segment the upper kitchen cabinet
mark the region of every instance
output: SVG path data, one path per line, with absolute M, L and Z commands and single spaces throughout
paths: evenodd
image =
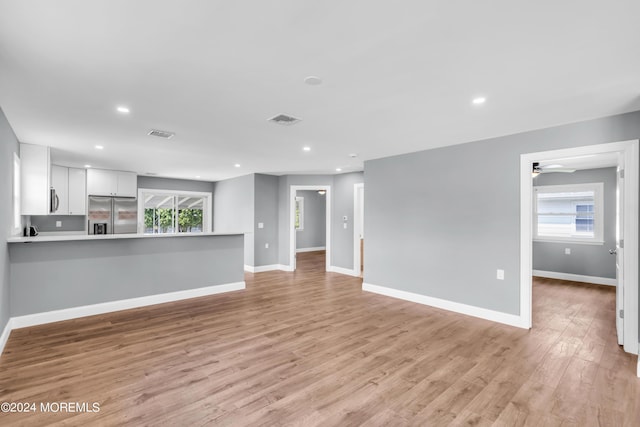
M 20 148 L 21 170 L 21 211 L 22 215 L 48 215 L 51 209 L 50 190 L 50 147 L 21 143 Z
M 83 169 L 65 167 L 56 165 L 51 165 L 51 188 L 52 206 L 51 213 L 57 215 L 86 215 L 86 171 Z
M 89 169 L 87 172 L 87 195 L 106 196 L 133 197 L 137 197 L 137 175 L 131 172 L 127 172 L 96 169 Z

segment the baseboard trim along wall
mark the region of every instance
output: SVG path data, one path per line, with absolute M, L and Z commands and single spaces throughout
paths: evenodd
M 141 307 L 199 297 L 240 290 L 245 289 L 246 285 L 244 281 L 205 287 L 128 299 L 52 311 L 13 317 L 11 319 L 11 325 L 12 329 L 16 329 L 60 321 Z
M 289 266 L 285 265 L 277 264 L 273 264 L 275 265 L 255 266 L 244 265 L 244 270 L 251 273 L 258 273 L 263 272 L 280 270 L 283 271 L 292 271 Z
M 360 277 L 360 276 L 359 272 L 353 271 L 355 270 L 340 267 L 332 266 L 330 266 L 328 271 L 351 276 L 356 277 Z
M 304 252 L 310 252 L 317 251 L 326 250 L 326 247 L 324 246 L 320 247 L 316 247 L 302 248 L 297 248 L 296 251 L 297 253 Z
M 468 305 L 441 299 L 399 290 L 371 284 L 363 283 L 362 290 L 366 291 L 421 304 L 450 311 L 479 318 L 521 328 L 527 329 L 526 324 L 520 316 L 510 314 Z
M 532 271 L 533 276 L 555 279 L 587 283 L 603 285 L 616 286 L 617 284 L 616 279 L 591 276 L 579 275 L 567 273 L 553 272 L 537 270 Z
M 12 330 L 12 320 L 10 317 L 0 337 L 0 355 L 1 355 L 7 342 L 9 337 Z

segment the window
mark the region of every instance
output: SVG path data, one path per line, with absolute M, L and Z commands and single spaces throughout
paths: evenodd
M 603 243 L 603 183 L 590 183 L 586 184 L 540 186 L 534 187 L 534 239 L 540 241 L 559 241 L 593 243 Z
M 138 215 L 139 231 L 145 234 L 203 233 L 211 231 L 211 193 L 202 193 L 183 191 L 140 189 L 138 202 L 139 206 Z
M 296 197 L 295 200 L 296 205 L 295 206 L 295 230 L 304 230 L 304 197 Z
M 22 228 L 21 209 L 21 184 L 20 177 L 21 173 L 20 166 L 20 159 L 17 154 L 14 153 L 13 172 L 14 172 L 13 187 L 13 224 L 14 234 L 19 234 Z

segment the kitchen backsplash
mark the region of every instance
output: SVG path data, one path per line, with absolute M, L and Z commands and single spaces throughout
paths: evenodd
M 45 216 L 31 216 L 31 224 L 37 227 L 39 232 L 59 232 L 82 231 L 86 230 L 85 229 L 86 216 L 55 215 L 49 215 Z M 61 221 L 61 227 L 56 227 L 56 221 Z

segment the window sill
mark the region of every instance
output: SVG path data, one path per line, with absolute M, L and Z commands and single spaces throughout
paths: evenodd
M 558 243 L 567 244 L 590 245 L 604 245 L 604 241 L 597 241 L 593 240 L 587 241 L 576 240 L 564 239 L 533 239 L 533 242 L 548 243 Z

